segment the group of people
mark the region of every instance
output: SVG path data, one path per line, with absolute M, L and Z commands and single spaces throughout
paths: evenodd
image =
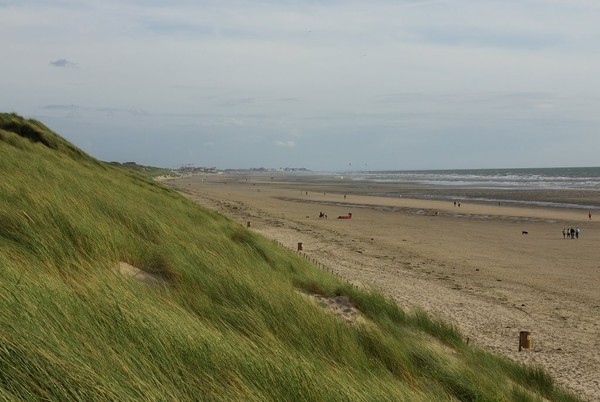
M 563 229 L 563 238 L 574 239 L 578 239 L 580 234 L 580 229 L 578 226 L 577 228 Z
M 337 219 L 351 219 L 352 217 L 352 213 L 349 212 L 348 215 L 338 216 Z M 319 218 L 327 218 L 327 215 L 325 213 L 321 211 L 319 214 Z

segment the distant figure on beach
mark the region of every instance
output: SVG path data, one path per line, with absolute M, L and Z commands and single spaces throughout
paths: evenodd
M 591 221 L 592 217 L 592 214 L 590 210 L 588 213 L 589 220 Z
M 459 201 L 457 205 L 458 205 L 459 208 L 461 205 L 461 203 Z
M 345 195 L 344 193 L 344 199 L 348 198 L 347 197 L 346 193 Z
M 567 238 L 566 237 L 566 229 L 563 228 L 562 235 L 563 235 L 563 239 Z
M 457 204 L 455 200 L 454 202 L 454 206 L 455 208 Z
M 337 219 L 351 219 L 352 217 L 352 213 L 348 213 L 348 215 L 346 216 L 338 216 Z
M 578 226 L 575 230 L 575 236 L 578 240 L 580 232 L 580 228 Z
M 573 239 L 575 238 L 575 230 L 574 228 L 570 228 L 570 238 Z
M 321 211 L 319 214 L 319 218 L 327 218 L 327 217 L 326 213 L 325 215 L 324 212 Z

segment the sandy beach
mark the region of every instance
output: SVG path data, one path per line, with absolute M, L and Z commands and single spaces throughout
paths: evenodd
M 165 184 L 180 191 L 202 205 L 219 211 L 244 225 L 250 222 L 250 229 L 296 250 L 298 242 L 302 242 L 306 256 L 317 261 L 358 286 L 373 287 L 392 297 L 405 309 L 421 309 L 455 324 L 469 342 L 517 361 L 541 365 L 564 387 L 587 400 L 600 401 L 600 213 L 589 220 L 587 210 L 524 207 L 500 203 L 479 204 L 462 201 L 459 208 L 452 200 L 416 199 L 407 196 L 387 197 L 372 194 L 389 192 L 390 186 L 383 185 L 378 189 L 341 180 L 337 182 L 306 178 L 233 175 L 202 175 L 166 180 Z M 589 200 L 598 199 L 596 194 L 522 192 L 520 196 L 534 199 L 561 198 L 568 200 L 584 197 Z M 518 352 L 519 331 L 530 331 L 534 348 Z M 579 239 L 563 239 L 562 230 L 577 226 L 582 230 Z M 352 219 L 335 219 L 352 212 Z M 318 218 L 322 211 L 328 218 Z

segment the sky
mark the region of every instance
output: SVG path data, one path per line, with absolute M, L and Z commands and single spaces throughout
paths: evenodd
M 104 161 L 135 162 L 152 166 L 177 167 L 189 164 L 223 169 L 304 167 L 316 171 L 387 170 L 600 166 L 600 2 L 596 0 L 320 0 L 0 0 L 0 110 L 39 120 L 89 154 Z

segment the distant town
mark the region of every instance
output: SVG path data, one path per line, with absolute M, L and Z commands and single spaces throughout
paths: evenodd
M 163 168 L 140 165 L 135 162 L 126 162 L 124 163 L 112 162 L 110 163 L 117 166 L 119 165 L 129 169 L 147 174 L 162 175 L 180 175 L 203 174 L 217 174 L 224 173 L 247 172 L 261 173 L 282 172 L 308 172 L 309 170 L 305 168 L 295 168 L 291 167 L 279 168 L 265 168 L 265 167 L 241 169 L 220 169 L 216 167 L 205 167 L 188 164 L 177 168 Z
M 217 173 L 252 172 L 276 172 L 280 171 L 286 172 L 309 171 L 308 169 L 304 168 L 292 168 L 288 167 L 284 168 L 269 168 L 261 167 L 257 168 L 237 169 L 219 169 L 215 167 L 199 167 L 186 165 L 176 169 L 172 169 L 176 172 L 180 174 L 194 174 L 203 173 L 208 174 L 213 173 Z

